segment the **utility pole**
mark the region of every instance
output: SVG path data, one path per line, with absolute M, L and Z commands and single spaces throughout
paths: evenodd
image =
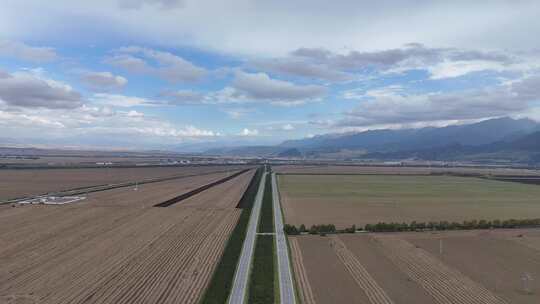
M 523 287 L 523 289 L 526 294 L 532 294 L 531 282 L 533 281 L 532 275 L 529 273 L 525 272 L 522 277 Z

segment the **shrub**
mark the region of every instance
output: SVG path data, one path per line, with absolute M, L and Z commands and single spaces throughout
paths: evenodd
M 284 225 L 284 230 L 285 234 L 290 235 L 298 235 L 299 233 L 298 229 L 293 225 L 287 224 Z

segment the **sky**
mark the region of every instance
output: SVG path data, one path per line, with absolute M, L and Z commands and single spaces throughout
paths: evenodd
M 385 128 L 413 128 L 469 123 L 502 116 L 540 120 L 540 3 L 534 0 L 446 1 L 405 0 L 401 1 L 241 0 L 216 1 L 202 0 L 109 0 L 77 1 L 5 0 L 0 3 L 0 144 L 82 148 L 203 150 L 211 147 L 276 144 L 288 139 L 296 139 L 331 133 L 355 132 Z

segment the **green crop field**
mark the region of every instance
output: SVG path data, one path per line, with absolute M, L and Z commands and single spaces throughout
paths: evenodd
M 358 175 L 279 175 L 279 184 L 285 210 L 286 222 L 294 225 L 333 224 L 339 227 L 346 227 L 353 224 L 362 225 L 383 221 L 387 222 L 434 221 L 448 221 L 508 219 L 536 218 L 540 217 L 540 186 L 498 181 L 469 177 L 441 176 Z

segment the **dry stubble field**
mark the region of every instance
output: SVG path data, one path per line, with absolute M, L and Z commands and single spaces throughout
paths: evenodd
M 196 303 L 210 279 L 231 231 L 234 227 L 241 211 L 235 207 L 253 175 L 253 170 L 236 178 L 212 188 L 172 206 L 165 208 L 151 207 L 155 204 L 225 176 L 225 172 L 143 185 L 136 191 L 131 188 L 122 188 L 90 194 L 87 200 L 63 206 L 0 206 L 0 219 L 3 228 L 0 234 L 0 303 L 79 303 Z
M 404 233 L 335 235 L 326 237 L 314 236 L 289 237 L 297 285 L 300 287 L 300 295 L 304 304 L 320 303 L 398 303 L 441 304 L 445 303 L 528 304 L 538 303 L 540 299 L 540 252 L 538 246 L 540 239 L 540 231 L 532 229 L 519 230 L 471 231 L 456 231 L 440 233 Z M 524 276 L 528 276 L 532 280 L 524 282 Z M 442 255 L 440 249 L 441 239 L 443 246 Z

